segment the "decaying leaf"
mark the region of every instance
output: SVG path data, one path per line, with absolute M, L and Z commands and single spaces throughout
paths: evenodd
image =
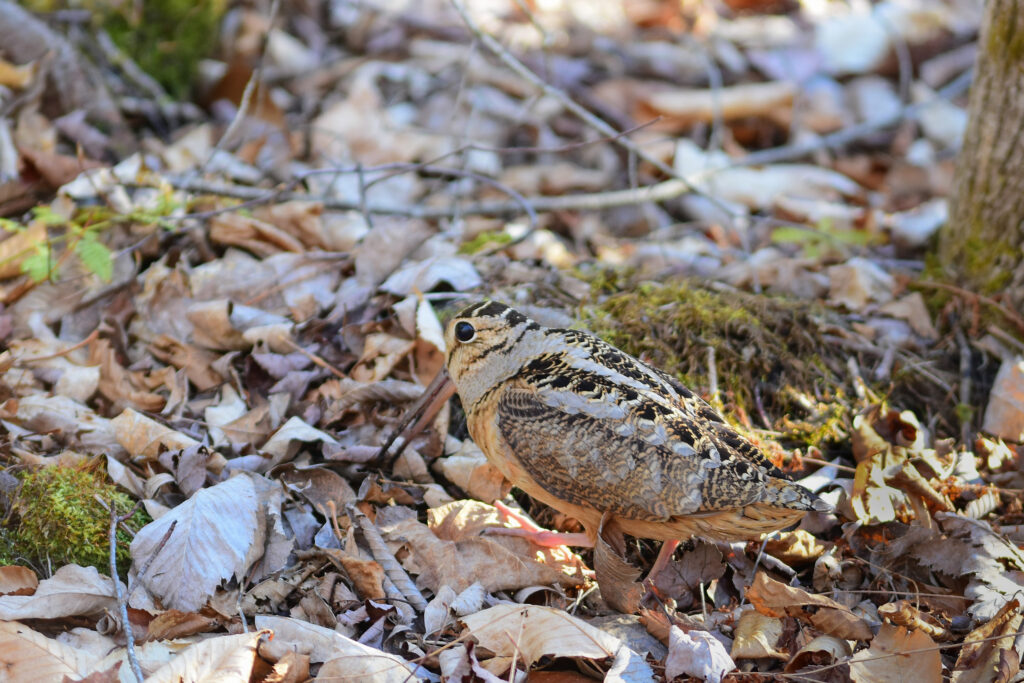
M 827 634 L 851 640 L 871 640 L 872 632 L 867 622 L 852 613 L 848 608 L 823 595 L 811 594 L 803 590 L 769 578 L 764 572 L 758 572 L 746 595 L 757 611 L 765 615 L 774 617 L 793 616 L 814 626 Z
M 963 596 L 974 601 L 967 610 L 977 620 L 988 620 L 994 617 L 1004 605 L 1024 588 L 1024 553 L 1004 537 L 994 532 L 986 522 L 951 513 L 938 512 L 935 516 L 942 533 L 935 532 L 928 538 L 906 550 L 926 566 L 952 576 L 967 576 L 968 584 Z
M 528 667 L 544 656 L 581 658 L 611 661 L 620 664 L 626 661 L 633 675 L 642 674 L 654 676 L 643 659 L 631 651 L 617 638 L 559 610 L 539 606 L 523 605 L 498 605 L 462 618 L 468 632 L 483 647 L 500 656 L 510 657 L 514 655 L 520 658 L 524 666 Z
M 671 679 L 684 673 L 702 678 L 709 683 L 720 683 L 724 675 L 735 668 L 735 664 L 720 641 L 708 632 L 694 630 L 686 632 L 673 625 L 670 631 L 669 652 L 665 662 L 666 677 Z
M 190 646 L 165 665 L 150 675 L 146 680 L 155 683 L 173 683 L 185 680 L 216 680 L 228 683 L 245 683 L 249 681 L 256 661 L 256 650 L 259 642 L 269 634 L 266 630 L 207 639 Z
M 899 626 L 883 624 L 878 633 L 873 639 L 869 648 L 856 653 L 850 663 L 850 672 L 852 680 L 856 683 L 876 683 L 906 681 L 910 675 L 916 680 L 938 681 L 942 679 L 942 663 L 939 649 L 928 635 L 920 631 L 911 631 Z
M 771 657 L 784 660 L 790 657 L 776 649 L 779 638 L 783 630 L 783 619 L 763 615 L 755 610 L 748 610 L 742 614 L 735 630 L 733 643 L 730 654 L 732 659 Z
M 0 619 L 11 621 L 25 619 L 48 619 L 77 616 L 98 616 L 118 608 L 114 588 L 109 578 L 100 575 L 95 568 L 72 565 L 65 565 L 57 570 L 51 578 L 41 581 L 32 595 L 7 595 L 0 597 Z
M 274 517 L 280 517 L 280 489 L 269 485 L 256 475 L 240 474 L 216 486 L 201 490 L 177 507 L 139 531 L 131 545 L 134 568 L 149 560 L 172 525 L 174 529 L 148 573 L 140 578 L 144 586 L 168 607 L 188 611 L 197 611 L 213 593 L 220 582 L 233 576 L 240 578 L 272 550 Z M 279 569 L 287 554 L 286 550 L 283 557 L 275 550 L 270 571 Z

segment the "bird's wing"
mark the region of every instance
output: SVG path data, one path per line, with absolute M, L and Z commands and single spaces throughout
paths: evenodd
M 506 386 L 498 400 L 495 419 L 500 434 L 530 476 L 549 493 L 574 504 L 609 511 L 629 519 L 666 520 L 674 516 L 741 507 L 756 502 L 796 509 L 809 509 L 814 496 L 797 486 L 768 486 L 772 478 L 755 464 L 715 445 L 718 435 L 699 419 L 664 401 L 659 402 L 646 394 L 625 389 L 604 377 L 578 372 L 574 374 L 561 373 L 554 387 L 547 376 L 520 375 Z

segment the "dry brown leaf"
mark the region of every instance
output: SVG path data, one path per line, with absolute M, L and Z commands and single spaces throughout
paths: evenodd
M 375 333 L 367 336 L 359 363 L 352 370 L 350 374 L 351 378 L 360 382 L 375 382 L 380 381 L 388 377 L 396 365 L 413 351 L 417 342 L 413 340 L 403 339 L 387 333 Z
M 854 683 L 900 683 L 906 681 L 942 681 L 942 663 L 940 651 L 928 635 L 920 631 L 909 631 L 902 627 L 883 623 L 878 634 L 872 640 L 870 647 L 855 654 L 850 663 L 850 675 Z
M 274 638 L 260 649 L 272 658 L 279 658 L 292 651 L 307 655 L 312 663 L 325 662 L 316 680 L 330 681 L 345 680 L 368 680 L 403 683 L 416 678 L 414 665 L 396 656 L 357 642 L 333 630 L 285 617 L 257 615 L 255 620 L 257 627 L 273 631 Z
M 446 479 L 460 488 L 470 497 L 487 503 L 492 503 L 505 497 L 511 488 L 511 483 L 507 481 L 498 469 L 487 461 L 486 457 L 476 444 L 467 438 L 455 453 L 438 460 L 436 465 Z
M 272 203 L 267 206 L 257 208 L 252 214 L 258 219 L 274 226 L 283 233 L 290 236 L 306 248 L 332 249 L 334 240 L 326 233 L 323 218 L 323 204 L 318 202 L 288 201 L 290 202 Z
M 900 600 L 878 607 L 878 613 L 880 617 L 897 625 L 906 627 L 911 630 L 921 630 L 936 640 L 943 641 L 952 640 L 953 634 L 932 615 L 921 611 L 910 600 Z
M 440 539 L 425 525 L 414 520 L 405 520 L 384 531 L 385 539 L 405 541 L 412 551 L 417 565 L 421 570 L 416 584 L 436 591 L 445 584 L 459 593 L 478 581 L 489 592 L 500 590 L 517 590 L 527 586 L 557 583 L 564 586 L 580 585 L 581 580 L 564 573 L 557 568 L 538 561 L 533 555 L 536 549 L 525 539 L 502 537 L 489 538 L 485 537 L 470 538 L 455 542 Z M 521 547 L 523 552 L 517 553 L 508 548 L 513 545 Z
M 250 346 L 244 339 L 241 332 L 231 321 L 232 303 L 225 299 L 218 299 L 191 304 L 188 308 L 186 315 L 188 321 L 193 325 L 192 334 L 192 339 L 197 346 L 219 351 L 242 350 L 246 349 Z
M 272 225 L 248 216 L 244 216 L 236 213 L 224 213 L 214 216 L 210 221 L 210 238 L 212 242 L 226 246 L 234 246 L 243 248 L 261 258 L 284 251 L 300 253 L 305 250 L 302 243 L 286 232 Z
M 288 652 L 275 663 L 272 672 L 264 679 L 264 683 L 302 683 L 310 678 L 309 671 L 310 659 L 308 655 L 293 652 Z
M 178 340 L 166 334 L 161 334 L 149 345 L 149 349 L 157 359 L 184 370 L 188 378 L 200 392 L 206 391 L 220 385 L 224 380 L 212 367 L 218 356 L 206 350 Z
M 299 467 L 287 462 L 270 473 L 276 478 L 282 481 L 288 489 L 299 494 L 318 510 L 328 511 L 328 503 L 333 503 L 336 510 L 344 510 L 346 505 L 357 501 L 357 496 L 348 481 L 332 470 L 319 466 Z
M 7 620 L 32 619 L 50 619 L 79 616 L 100 616 L 108 611 L 117 611 L 117 604 L 113 585 L 108 577 L 102 576 L 95 568 L 72 565 L 65 565 L 57 570 L 51 578 L 41 581 L 32 595 L 9 595 L 0 597 L 0 619 Z
M 957 683 L 989 683 L 994 679 L 993 675 L 1003 658 L 1002 650 L 1011 648 L 1014 641 L 1010 640 L 1016 636 L 1024 619 L 1021 615 L 1019 601 L 1011 600 L 990 620 L 980 625 L 966 636 L 954 669 L 953 680 Z M 1002 635 L 1006 636 L 1005 640 L 997 637 Z
M 90 669 L 96 659 L 70 646 L 49 638 L 16 621 L 0 621 L 0 669 L 4 670 L 4 680 L 15 681 L 30 681 L 42 683 L 60 683 L 65 676 L 72 677 L 76 680 Z
M 799 650 L 786 665 L 785 672 L 796 672 L 802 668 L 816 663 L 828 665 L 847 657 L 852 654 L 852 650 L 847 640 L 825 635 L 816 637 Z M 822 653 L 828 658 L 822 663 Z
M 0 567 L 0 596 L 13 595 L 21 596 L 33 594 L 39 585 L 38 579 L 34 571 L 26 567 L 14 565 Z
M 10 235 L 0 243 L 0 279 L 8 279 L 22 274 L 21 265 L 25 258 L 31 255 L 34 251 L 35 246 L 45 243 L 48 237 L 45 224 L 39 220 L 30 222 L 26 230 Z
M 353 584 L 354 588 L 363 599 L 378 599 L 385 596 L 383 585 L 385 574 L 381 565 L 375 561 L 363 559 L 331 550 L 325 550 L 330 554 L 336 556 Z
M 129 408 L 109 422 L 121 446 L 135 458 L 155 459 L 163 450 L 179 450 L 200 445 L 195 440 L 163 425 Z
M 765 546 L 765 552 L 792 566 L 798 566 L 815 560 L 827 550 L 827 546 L 810 533 L 802 529 L 792 531 L 782 532 L 769 538 Z
M 257 646 L 269 633 L 266 629 L 254 632 L 235 635 L 223 635 L 207 639 L 190 646 L 176 656 L 169 662 L 146 678 L 147 683 L 180 683 L 180 681 L 221 681 L 225 683 L 249 683 L 255 661 Z
M 222 581 L 231 577 L 241 577 L 251 572 L 260 578 L 266 573 L 257 570 L 257 562 L 278 565 L 263 568 L 273 572 L 282 567 L 291 546 L 290 540 L 279 547 L 282 536 L 279 519 L 282 494 L 279 484 L 272 484 L 258 475 L 239 474 L 215 486 L 200 490 L 190 498 L 138 532 L 131 545 L 133 569 L 148 561 L 171 526 L 176 522 L 175 530 L 163 546 L 154 569 L 141 577 L 139 581 L 168 607 L 188 611 L 196 611 L 203 605 Z
M 192 612 L 187 612 L 171 609 L 159 614 L 149 623 L 146 637 L 148 641 L 177 639 L 214 630 L 223 625 L 218 619 Z
M 768 657 L 787 660 L 790 656 L 776 649 L 784 626 L 782 619 L 761 614 L 755 610 L 747 610 L 742 614 L 735 630 L 733 643 L 730 654 L 733 660 L 744 658 L 761 658 Z
M 601 597 L 613 608 L 628 615 L 638 611 L 645 590 L 640 580 L 641 571 L 630 563 L 626 557 L 623 533 L 612 517 L 605 513 L 600 523 L 594 547 L 594 566 L 596 578 L 601 590 Z
M 90 346 L 90 363 L 100 366 L 99 391 L 117 406 L 136 409 L 147 412 L 159 412 L 165 405 L 166 397 L 151 392 L 154 385 L 146 373 L 138 371 L 128 371 L 117 361 L 116 354 L 109 340 L 99 339 Z M 162 375 L 157 381 L 158 385 L 165 383 L 168 378 Z
M 871 640 L 872 631 L 866 622 L 852 613 L 849 609 L 825 596 L 808 593 L 802 589 L 790 586 L 770 578 L 763 572 L 759 572 L 745 595 L 759 612 L 771 617 L 792 616 L 809 623 L 827 634 L 851 640 Z M 804 608 L 818 608 L 813 612 Z

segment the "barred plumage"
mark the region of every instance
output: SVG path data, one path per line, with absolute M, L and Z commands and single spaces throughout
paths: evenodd
M 490 300 L 467 306 L 450 321 L 446 329 L 447 367 L 465 408 L 470 434 L 491 461 L 512 483 L 530 495 L 579 520 L 593 539 L 604 513 L 613 515 L 622 530 L 635 536 L 663 540 L 685 539 L 695 535 L 721 540 L 753 539 L 796 522 L 808 511 L 831 509 L 826 503 L 786 478 L 756 447 L 725 423 L 712 407 L 671 376 L 584 332 L 544 327 L 511 308 Z

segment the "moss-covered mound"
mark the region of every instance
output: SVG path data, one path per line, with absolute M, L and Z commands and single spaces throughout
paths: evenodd
M 113 504 L 119 515 L 127 513 L 134 504 L 131 498 L 109 481 L 101 468 L 94 466 L 79 467 L 51 466 L 20 473 L 21 486 L 14 499 L 13 513 L 4 525 L 4 562 L 28 562 L 40 569 L 55 568 L 70 563 L 95 567 L 104 573 L 109 573 L 109 513 L 99 501 Z M 122 529 L 117 532 L 119 573 L 124 577 L 129 566 L 129 535 Z M 136 531 L 151 520 L 144 511 L 137 511 L 125 524 Z

